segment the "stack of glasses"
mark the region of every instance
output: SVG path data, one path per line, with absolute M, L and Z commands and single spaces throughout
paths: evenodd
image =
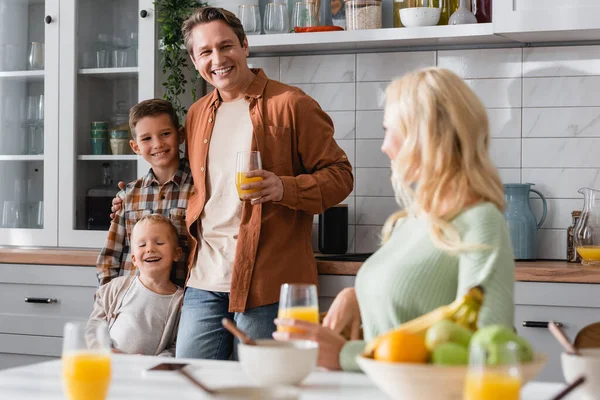
M 109 123 L 104 121 L 98 121 L 96 122 L 91 122 L 91 129 L 90 133 L 91 139 L 91 154 L 96 155 L 108 155 L 108 147 L 109 133 L 108 129 Z

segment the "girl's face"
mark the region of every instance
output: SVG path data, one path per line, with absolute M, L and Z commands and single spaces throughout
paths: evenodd
M 390 159 L 390 160 L 394 160 L 398 154 L 402 145 L 402 141 L 400 133 L 391 125 L 386 123 L 386 119 L 384 117 L 384 127 L 385 135 L 383 143 L 381 148 L 382 152 L 386 154 Z

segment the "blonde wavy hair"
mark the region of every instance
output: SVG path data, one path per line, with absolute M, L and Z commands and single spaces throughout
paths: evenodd
M 401 144 L 398 154 L 392 161 L 392 183 L 397 201 L 402 209 L 389 217 L 384 226 L 382 234 L 383 242 L 388 240 L 398 220 L 409 215 L 421 216 L 428 220 L 430 237 L 437 248 L 453 253 L 481 249 L 486 246 L 463 243 L 458 232 L 450 221 L 468 207 L 479 202 L 492 202 L 501 213 L 504 208 L 504 190 L 497 171 L 489 156 L 489 124 L 485 108 L 479 99 L 463 80 L 449 70 L 438 68 L 427 68 L 412 72 L 392 82 L 386 89 L 385 126 L 392 131 L 386 134 L 398 134 Z

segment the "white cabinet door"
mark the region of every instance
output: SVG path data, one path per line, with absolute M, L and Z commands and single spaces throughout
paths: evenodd
M 0 0 L 0 241 L 0 245 L 39 246 L 54 246 L 58 245 L 57 232 L 58 139 L 59 79 L 59 0 Z
M 60 219 L 59 246 L 98 248 L 103 245 L 110 222 L 109 218 L 111 201 L 118 191 L 117 181 L 131 182 L 148 170 L 148 165 L 128 148 L 130 136 L 128 121 L 129 109 L 139 101 L 154 97 L 155 47 L 155 18 L 152 0 L 61 0 L 60 6 L 63 17 L 61 28 L 61 70 L 60 145 L 59 213 Z
M 600 21 L 597 17 L 600 13 L 600 2 L 595 0 L 500 0 L 493 2 L 493 13 L 494 33 L 500 34 L 508 38 L 523 42 L 543 42 L 581 40 L 600 40 Z

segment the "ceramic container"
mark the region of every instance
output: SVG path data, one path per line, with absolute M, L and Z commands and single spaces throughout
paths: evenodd
M 400 19 L 402 23 L 405 27 L 410 27 L 433 26 L 437 25 L 439 21 L 441 13 L 441 8 L 427 7 L 414 7 L 410 8 L 399 9 L 400 15 Z

